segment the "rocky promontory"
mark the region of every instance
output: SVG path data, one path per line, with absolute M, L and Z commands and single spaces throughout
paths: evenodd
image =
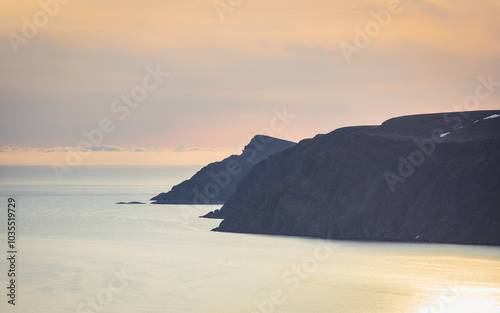
M 288 141 L 262 135 L 257 135 L 251 139 L 250 143 L 245 147 L 240 155 L 233 155 L 221 161 L 210 164 L 204 167 L 189 179 L 175 186 L 168 192 L 160 194 L 151 199 L 154 204 L 223 204 L 234 191 L 241 180 L 251 169 L 254 165 L 275 153 L 282 151 L 295 145 L 295 143 Z
M 500 245 L 500 111 L 475 111 L 405 116 L 391 119 L 378 126 L 365 126 L 341 128 L 330 133 L 302 141 L 293 147 L 275 154 L 255 165 L 241 182 L 217 214 L 225 218 L 215 231 L 316 237 L 335 239 L 424 242 Z

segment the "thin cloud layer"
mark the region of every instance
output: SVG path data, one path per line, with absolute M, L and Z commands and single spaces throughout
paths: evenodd
M 180 153 L 175 149 L 162 147 L 136 147 L 100 146 L 84 148 L 80 147 L 65 147 L 37 148 L 15 147 L 4 146 L 0 148 L 0 165 L 39 165 L 72 164 L 78 160 L 78 165 L 161 165 L 198 165 L 205 164 L 221 160 L 234 153 L 234 149 L 221 147 L 216 149 L 186 148 Z
M 62 153 L 71 151 L 94 152 L 153 152 L 157 153 L 172 152 L 187 152 L 210 151 L 212 152 L 224 150 L 223 151 L 231 150 L 231 148 L 208 149 L 194 148 L 178 147 L 174 149 L 163 147 L 129 147 L 107 146 L 97 146 L 75 147 L 62 147 L 40 148 L 17 147 L 4 146 L 0 148 L 0 152 L 11 153 L 28 153 L 32 152 L 43 153 Z
M 172 150 L 175 152 L 185 152 L 188 150 L 184 147 L 178 147 Z

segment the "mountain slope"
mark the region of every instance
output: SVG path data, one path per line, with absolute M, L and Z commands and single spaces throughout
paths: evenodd
M 240 181 L 255 164 L 275 153 L 293 146 L 295 143 L 267 136 L 256 135 L 244 149 L 241 155 L 233 155 L 219 162 L 215 162 L 206 166 L 199 171 L 191 178 L 173 187 L 169 192 L 160 194 L 151 199 L 154 204 L 223 204 L 233 192 Z
M 235 192 L 220 210 L 226 218 L 215 230 L 222 231 L 303 236 L 342 239 L 413 241 L 500 245 L 500 119 L 499 110 L 470 112 L 417 115 L 391 119 L 378 126 L 352 127 L 339 129 L 325 135 L 302 141 L 292 148 L 276 154 L 256 165 L 240 183 Z

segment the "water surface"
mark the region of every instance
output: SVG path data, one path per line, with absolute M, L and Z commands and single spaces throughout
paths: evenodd
M 8 197 L 14 197 L 18 204 L 18 294 L 16 308 L 6 304 L 7 298 L 0 304 L 0 312 L 52 313 L 57 312 L 232 312 L 340 312 L 344 313 L 365 312 L 500 312 L 500 249 L 492 247 L 420 244 L 366 243 L 209 232 L 220 222 L 196 217 L 221 206 L 131 205 L 116 205 L 120 201 L 147 201 L 152 197 L 195 173 L 200 167 L 79 167 L 78 171 L 59 182 L 49 167 L 0 167 L 0 200 L 6 205 Z M 1 245 L 5 246 L 5 209 L 1 214 Z M 6 284 L 6 257 L 2 256 L 0 278 Z

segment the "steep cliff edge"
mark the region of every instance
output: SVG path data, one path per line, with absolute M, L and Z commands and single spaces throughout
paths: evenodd
M 500 245 L 500 111 L 477 111 L 470 112 L 416 115 L 391 119 L 378 126 L 351 127 L 339 129 L 325 135 L 302 141 L 292 148 L 276 154 L 254 166 L 218 213 L 225 218 L 216 231 L 304 236 L 338 239 L 405 241 Z
M 153 204 L 223 204 L 234 191 L 237 185 L 254 165 L 273 154 L 295 145 L 295 143 L 267 136 L 256 135 L 244 149 L 240 155 L 233 155 L 221 161 L 212 163 L 204 167 L 189 179 L 175 186 L 168 192 L 160 194 L 152 198 Z

